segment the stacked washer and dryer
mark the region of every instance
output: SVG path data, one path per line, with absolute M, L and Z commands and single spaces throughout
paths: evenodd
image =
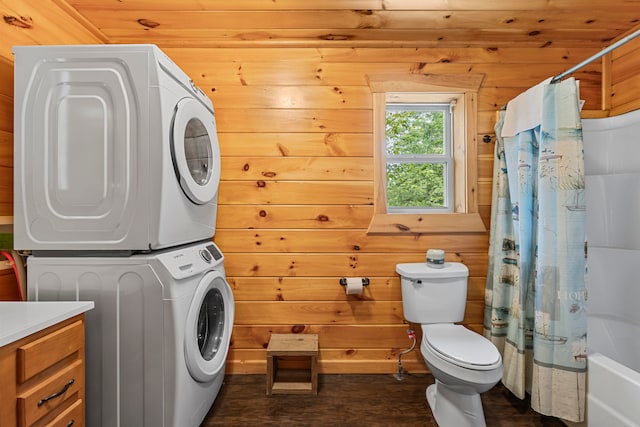
M 220 161 L 213 106 L 207 96 L 158 48 L 152 45 L 14 46 L 15 63 L 14 156 L 14 248 L 31 254 L 27 260 L 29 299 L 38 301 L 93 300 L 96 308 L 86 316 L 86 417 L 88 427 L 134 426 L 199 426 L 221 389 L 234 317 L 234 298 L 225 277 L 223 254 L 210 239 L 215 233 Z

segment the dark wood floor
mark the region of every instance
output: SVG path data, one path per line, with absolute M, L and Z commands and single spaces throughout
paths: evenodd
M 319 375 L 319 395 L 266 395 L 266 375 L 237 375 L 227 376 L 221 391 L 201 427 L 228 426 L 353 426 L 436 426 L 425 398 L 425 387 L 435 381 L 431 375 L 406 375 L 404 381 L 399 381 L 392 375 Z M 565 426 L 559 420 L 541 415 L 530 409 L 528 402 L 515 398 L 503 385 L 499 384 L 490 391 L 482 395 L 487 427 L 528 427 L 533 426 L 556 427 Z

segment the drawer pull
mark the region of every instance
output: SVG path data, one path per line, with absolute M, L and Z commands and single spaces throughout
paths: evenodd
M 37 406 L 39 407 L 43 405 L 45 403 L 50 400 L 58 397 L 63 394 L 68 390 L 70 386 L 74 384 L 75 380 L 71 379 L 61 390 L 46 397 L 38 401 Z
M 70 426 L 74 425 L 74 420 L 70 420 L 67 424 L 66 427 L 72 427 Z

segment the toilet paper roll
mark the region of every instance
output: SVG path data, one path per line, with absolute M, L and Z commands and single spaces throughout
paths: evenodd
M 346 280 L 346 284 L 345 291 L 347 295 L 362 294 L 363 290 L 363 282 L 362 278 L 358 277 L 359 278 L 347 278 Z

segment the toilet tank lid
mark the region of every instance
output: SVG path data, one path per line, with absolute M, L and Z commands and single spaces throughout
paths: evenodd
M 458 262 L 445 262 L 441 268 L 432 267 L 426 263 L 405 263 L 396 265 L 396 272 L 402 276 L 412 279 L 450 278 L 461 277 L 467 277 L 469 273 L 467 266 Z

